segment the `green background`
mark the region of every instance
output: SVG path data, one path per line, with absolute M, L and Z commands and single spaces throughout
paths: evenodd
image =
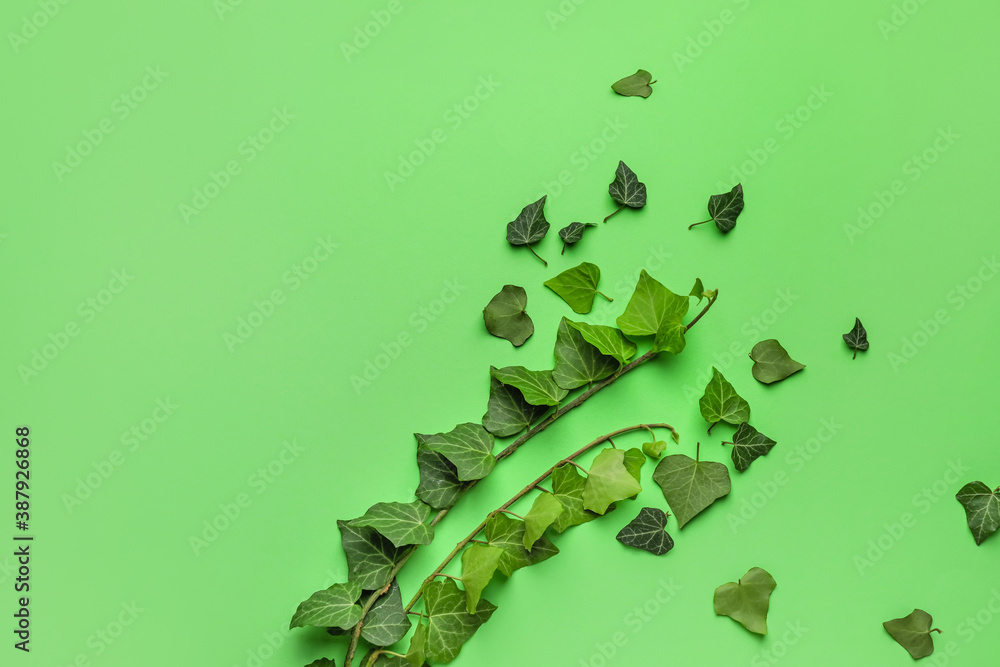
M 563 554 L 485 591 L 500 609 L 454 662 L 461 665 L 742 664 L 910 664 L 879 623 L 923 607 L 940 627 L 936 664 L 981 665 L 995 657 L 1000 641 L 1000 537 L 976 548 L 954 494 L 968 480 L 1000 485 L 1000 450 L 993 445 L 1000 355 L 991 343 L 1000 305 L 995 205 L 998 4 L 991 2 L 678 2 L 332 3 L 51 3 L 16 0 L 2 9 L 4 191 L 0 231 L 4 430 L 27 424 L 32 431 L 32 653 L 3 646 L 4 664 L 155 665 L 298 666 L 325 655 L 341 660 L 344 644 L 320 632 L 284 630 L 298 602 L 347 575 L 334 520 L 359 516 L 375 501 L 409 500 L 417 480 L 412 432 L 438 432 L 480 417 L 486 406 L 489 364 L 550 368 L 557 319 L 571 311 L 541 282 L 582 260 L 599 264 L 612 306 L 598 304 L 588 321 L 610 324 L 625 305 L 640 267 L 681 293 L 699 276 L 721 296 L 682 354 L 641 368 L 531 442 L 465 499 L 406 568 L 404 597 L 483 514 L 559 458 L 602 433 L 643 421 L 670 421 L 683 435 L 677 450 L 728 463 L 724 425 L 707 438 L 696 401 L 714 364 L 753 405 L 753 423 L 779 445 L 734 481 L 733 492 L 680 533 L 669 523 L 677 547 L 662 559 L 624 548 L 613 537 L 641 506 L 667 507 L 655 484 L 607 518 L 556 537 Z M 712 591 L 756 565 L 776 577 L 767 637 L 760 639 L 712 611 Z M 537 332 L 520 350 L 485 333 L 480 310 L 505 282 L 525 286 Z M 561 257 L 556 230 L 573 220 L 597 222 L 614 209 L 606 188 L 622 158 L 650 188 L 647 208 L 619 214 Z M 550 268 L 504 241 L 504 223 L 545 192 L 552 231 L 538 249 Z M 771 388 L 753 381 L 746 351 L 773 336 L 808 368 Z M 705 201 L 740 179 L 748 204 L 734 233 L 685 226 L 705 217 Z M 659 80 L 650 99 L 616 97 L 608 86 L 641 66 Z M 283 300 L 245 340 L 226 339 L 276 289 Z M 231 161 L 237 171 L 196 216 L 182 212 Z M 198 536 L 244 493 L 249 500 L 228 527 L 196 549 Z M 853 361 L 841 338 L 859 316 L 873 347 Z M 12 557 L 0 557 L 3 617 L 14 611 Z M 428 142 L 411 174 L 391 188 L 385 176 Z M 81 142 L 87 155 L 68 173 L 53 165 Z M 354 53 L 343 51 L 367 27 L 374 35 Z M 667 603 L 654 602 L 663 581 L 677 587 Z M 125 434 L 146 427 L 145 440 L 131 448 Z M 2 478 L 13 486 L 13 442 Z M 314 263 L 319 240 L 338 246 Z M 279 463 L 286 440 L 302 450 Z M 160 423 L 157 400 L 176 405 Z M 82 482 L 86 500 L 66 505 Z M 634 614 L 651 600 L 647 621 Z

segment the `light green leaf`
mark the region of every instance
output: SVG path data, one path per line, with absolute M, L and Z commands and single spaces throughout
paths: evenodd
M 577 313 L 583 314 L 591 311 L 596 293 L 600 294 L 610 301 L 614 300 L 598 292 L 597 287 L 601 275 L 599 267 L 591 263 L 584 262 L 577 266 L 566 270 L 554 277 L 544 282 L 544 285 L 552 290 L 559 296 Z
M 624 334 L 637 336 L 650 335 L 654 336 L 654 351 L 669 351 L 677 355 L 684 348 L 684 330 L 683 319 L 689 307 L 689 297 L 675 294 L 642 270 L 635 290 L 624 312 L 617 320 L 618 326 Z
M 483 312 L 485 326 L 491 335 L 508 340 L 515 347 L 521 346 L 534 332 L 533 322 L 525 311 L 527 298 L 525 290 L 521 287 L 512 285 L 505 285 L 500 292 L 495 295 L 487 305 Z
M 529 404 L 538 405 L 556 406 L 567 395 L 568 391 L 560 387 L 553 378 L 552 371 L 531 371 L 522 366 L 509 366 L 499 369 L 491 368 L 491 375 L 502 383 L 516 388 L 521 391 L 523 397 Z
M 406 654 L 406 661 L 413 667 L 422 667 L 426 663 L 426 659 L 427 625 L 419 622 L 411 638 L 410 644 Z
M 627 363 L 637 353 L 637 347 L 635 343 L 627 338 L 618 328 L 602 325 L 594 325 L 582 322 L 567 321 L 568 324 L 579 332 L 587 342 L 596 347 L 602 354 L 613 357 L 621 364 Z
M 391 541 L 395 547 L 399 547 L 416 544 L 425 545 L 432 541 L 434 530 L 428 521 L 433 509 L 419 499 L 408 503 L 378 503 L 370 508 L 365 515 L 350 522 L 352 526 L 359 527 L 368 526 L 373 528 Z
M 631 448 L 624 451 L 623 460 L 623 464 L 636 481 L 641 484 L 641 470 L 646 461 L 646 457 L 640 448 Z
M 505 553 L 501 558 L 499 564 L 499 569 L 505 576 L 509 577 L 518 569 L 541 562 L 555 555 L 559 552 L 558 548 L 544 535 L 536 541 L 530 553 L 524 546 L 525 523 L 520 520 L 503 513 L 497 513 L 488 519 L 484 531 L 485 540 L 491 545 L 503 548 Z
M 699 277 L 695 282 L 689 295 L 689 296 L 698 298 L 698 302 L 700 303 L 702 299 L 706 296 L 704 286 L 702 281 Z
M 724 464 L 713 462 L 701 462 L 682 454 L 675 454 L 663 458 L 657 466 L 653 474 L 653 480 L 660 486 L 665 498 L 678 521 L 678 528 L 682 529 L 686 523 L 717 500 L 730 492 L 731 486 L 728 470 Z
M 289 629 L 308 626 L 323 627 L 335 627 L 347 630 L 355 626 L 361 619 L 362 611 L 360 605 L 356 604 L 362 592 L 362 587 L 356 580 L 343 584 L 336 584 L 326 589 L 318 591 L 300 604 L 290 622 Z
M 900 644 L 910 655 L 915 661 L 933 654 L 934 649 L 933 640 L 931 636 L 932 631 L 941 633 L 940 629 L 932 628 L 933 621 L 931 615 L 920 609 L 915 609 L 908 616 L 891 620 L 883 623 L 884 628 L 896 642 Z
M 444 509 L 452 507 L 464 491 L 464 484 L 458 477 L 457 468 L 443 455 L 419 446 L 416 455 L 420 482 L 415 494 L 418 498 L 437 510 Z
M 732 442 L 723 442 L 722 444 L 733 444 L 732 459 L 736 469 L 740 472 L 744 472 L 753 461 L 769 452 L 776 442 L 758 431 L 748 423 L 744 422 L 740 424 L 735 433 Z
M 585 339 L 584 334 L 563 317 L 560 322 L 554 351 L 556 364 L 552 372 L 553 379 L 559 387 L 569 390 L 600 380 L 611 375 L 619 369 L 620 363 L 614 358 L 601 353 L 599 349 Z
M 588 522 L 601 516 L 586 510 L 583 503 L 583 494 L 586 484 L 586 478 L 578 472 L 577 468 L 571 464 L 567 463 L 556 468 L 551 475 L 553 495 L 563 507 L 563 511 L 552 524 L 553 528 L 560 533 L 573 526 Z
M 500 560 L 505 552 L 503 548 L 494 546 L 475 543 L 466 548 L 462 555 L 462 574 L 461 579 L 467 595 L 467 609 L 469 614 L 475 614 L 483 589 L 488 585 L 499 565 Z
M 525 401 L 521 391 L 515 387 L 504 384 L 491 375 L 496 369 L 491 366 L 490 393 L 487 412 L 482 419 L 483 426 L 496 437 L 509 437 L 527 429 L 547 412 L 549 406 L 534 406 Z
M 337 524 L 342 536 L 342 547 L 346 555 L 349 571 L 349 581 L 358 583 L 364 590 L 374 590 L 382 587 L 389 583 L 395 566 L 407 552 L 407 548 L 397 548 L 386 538 L 373 528 L 352 526 L 348 521 L 337 520 Z
M 750 414 L 750 406 L 735 390 L 718 369 L 713 367 L 713 375 L 706 387 L 705 392 L 699 403 L 702 416 L 710 425 L 708 431 L 710 433 L 715 424 L 722 421 L 735 425 L 748 421 Z
M 458 424 L 451 432 L 430 435 L 421 446 L 443 455 L 456 467 L 458 480 L 467 481 L 480 479 L 486 476 L 493 470 L 496 460 L 492 453 L 494 442 L 493 436 L 480 424 L 470 423 Z
M 531 245 L 542 240 L 550 227 L 544 216 L 545 195 L 538 200 L 524 207 L 519 215 L 507 225 L 507 239 L 510 244 L 516 246 L 524 245 L 547 267 L 547 262 L 535 253 Z
M 754 567 L 737 583 L 729 582 L 717 588 L 714 595 L 715 614 L 728 616 L 742 624 L 746 629 L 757 634 L 767 635 L 766 619 L 769 606 L 769 596 L 776 586 L 776 582 L 769 573 L 758 567 Z
M 388 646 L 402 639 L 411 627 L 411 622 L 403 607 L 400 588 L 398 582 L 394 579 L 387 593 L 379 597 L 366 615 L 361 635 L 368 643 L 377 646 Z
M 538 539 L 543 535 L 545 531 L 563 512 L 563 506 L 553 494 L 546 492 L 542 492 L 535 499 L 531 508 L 524 518 L 525 530 L 523 546 L 530 552 Z
M 645 507 L 641 509 L 639 514 L 619 532 L 616 539 L 623 544 L 635 548 L 645 550 L 657 556 L 665 554 L 673 548 L 674 544 L 673 540 L 665 531 L 668 516 L 662 509 Z
M 961 503 L 965 510 L 969 527 L 977 545 L 980 545 L 1000 528 L 1000 487 L 992 491 L 981 480 L 965 484 L 955 497 Z
M 464 643 L 469 640 L 482 624 L 488 620 L 496 609 L 496 606 L 484 599 L 479 601 L 475 614 L 468 614 L 466 596 L 452 579 L 431 581 L 423 586 L 423 594 L 426 614 L 428 615 L 425 648 L 426 659 L 433 663 L 448 663 L 457 657 Z
M 584 508 L 603 515 L 611 503 L 633 497 L 641 491 L 642 487 L 632 472 L 625 464 L 625 452 L 619 449 L 609 448 L 600 452 L 595 458 L 588 473 L 583 495 Z
M 640 69 L 634 74 L 623 78 L 615 82 L 612 86 L 613 91 L 622 96 L 638 96 L 644 98 L 648 98 L 652 91 L 650 84 L 655 82 L 651 80 L 651 74 L 647 71 Z
M 646 442 L 642 444 L 642 451 L 651 458 L 658 459 L 666 449 L 667 445 L 665 441 L 658 440 L 653 442 Z
M 752 369 L 753 377 L 762 383 L 769 384 L 782 380 L 806 367 L 802 364 L 791 359 L 786 350 L 774 339 L 769 339 L 757 343 L 750 352 L 750 358 L 755 362 Z

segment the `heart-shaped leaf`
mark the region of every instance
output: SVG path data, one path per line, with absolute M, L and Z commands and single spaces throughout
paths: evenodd
M 495 295 L 487 305 L 483 312 L 485 326 L 491 335 L 508 340 L 515 347 L 521 346 L 534 332 L 533 322 L 525 310 L 527 298 L 525 290 L 521 287 L 513 285 L 505 285 L 500 292 Z
M 548 411 L 548 406 L 535 406 L 525 401 L 521 391 L 515 387 L 502 383 L 491 375 L 490 382 L 490 395 L 487 412 L 482 419 L 483 426 L 496 437 L 508 437 L 516 434 L 528 428 Z M 497 369 L 491 366 L 491 373 Z
M 986 484 L 980 481 L 965 484 L 955 497 L 961 503 L 965 510 L 969 527 L 978 546 L 1000 528 L 1000 487 L 992 491 Z
M 364 516 L 349 522 L 354 527 L 371 526 L 392 542 L 394 546 L 399 547 L 416 544 L 425 545 L 433 540 L 433 528 L 429 523 L 432 507 L 419 500 L 408 503 L 378 503 L 370 508 Z
M 677 354 L 683 350 L 685 344 L 683 319 L 689 307 L 690 297 L 675 294 L 653 278 L 643 269 L 640 274 L 635 290 L 623 314 L 617 318 L 618 327 L 624 334 L 639 336 L 654 335 L 653 351 L 665 350 Z
M 465 549 L 462 555 L 462 574 L 461 579 L 465 588 L 467 599 L 467 610 L 469 614 L 475 614 L 483 590 L 489 583 L 498 567 L 501 558 L 505 553 L 503 548 L 475 543 Z
M 388 646 L 400 640 L 410 629 L 411 623 L 403 607 L 400 588 L 396 580 L 393 580 L 387 593 L 378 598 L 365 617 L 365 622 L 362 628 L 362 636 L 366 641 L 375 646 Z
M 524 207 L 519 215 L 507 225 L 507 241 L 514 246 L 525 246 L 547 267 L 547 262 L 538 255 L 530 245 L 542 241 L 550 226 L 544 215 L 544 204 L 547 196 L 543 196 L 538 200 Z
M 641 509 L 638 515 L 618 533 L 617 540 L 627 546 L 647 551 L 657 556 L 665 554 L 673 548 L 674 544 L 672 538 L 664 531 L 668 516 L 662 509 L 645 507 Z
M 590 312 L 596 294 L 600 294 L 609 301 L 614 301 L 596 289 L 601 277 L 600 268 L 591 263 L 584 262 L 577 266 L 566 270 L 543 283 L 552 290 L 564 300 L 576 313 L 583 314 Z
M 525 401 L 532 405 L 556 406 L 568 394 L 567 390 L 560 387 L 554 380 L 552 371 L 531 371 L 522 366 L 510 366 L 499 369 L 491 369 L 492 376 L 503 383 L 516 388 L 521 391 Z
M 614 180 L 609 185 L 609 193 L 612 198 L 619 206 L 617 210 L 605 218 L 604 223 L 626 207 L 637 209 L 646 205 L 647 193 L 645 184 L 639 181 L 636 175 L 624 162 L 620 160 Z
M 563 507 L 563 511 L 555 520 L 551 526 L 560 533 L 570 527 L 591 521 L 601 516 L 584 508 L 583 495 L 587 480 L 573 464 L 566 463 L 556 468 L 551 475 L 553 495 Z
M 542 492 L 535 499 L 530 510 L 524 517 L 525 531 L 523 542 L 524 547 L 530 552 L 535 544 L 545 531 L 564 511 L 563 506 L 560 502 L 552 493 Z
M 464 484 L 458 477 L 457 468 L 442 454 L 418 446 L 416 455 L 420 481 L 415 496 L 437 510 L 444 509 L 452 507 L 464 491 Z
M 642 488 L 638 480 L 625 464 L 625 452 L 619 449 L 609 448 L 601 451 L 595 458 L 588 473 L 583 495 L 584 508 L 603 515 L 610 504 L 634 496 L 640 492 Z
M 869 349 L 869 343 L 867 339 L 867 332 L 858 318 L 856 318 L 855 324 L 850 332 L 843 334 L 843 338 L 849 348 L 853 349 L 854 353 L 852 359 L 856 357 L 858 351 L 865 351 Z
M 515 518 L 503 513 L 497 513 L 489 518 L 484 529 L 484 537 L 490 545 L 500 547 L 505 551 L 500 560 L 498 567 L 505 576 L 509 577 L 518 569 L 539 563 L 559 553 L 558 548 L 544 535 L 534 542 L 531 552 L 524 547 L 524 538 L 526 529 L 524 521 Z
M 737 183 L 729 192 L 710 196 L 708 204 L 708 211 L 711 219 L 689 225 L 689 229 L 705 223 L 714 221 L 720 231 L 727 233 L 735 227 L 739 215 L 744 207 L 744 201 L 742 185 Z
M 753 461 L 769 452 L 776 442 L 759 432 L 747 422 L 742 422 L 733 436 L 733 441 L 721 443 L 733 445 L 732 458 L 736 469 L 740 472 L 744 472 Z
M 769 606 L 769 596 L 776 586 L 776 582 L 769 573 L 758 567 L 754 567 L 737 583 L 726 583 L 716 589 L 714 597 L 715 614 L 728 616 L 742 624 L 746 629 L 757 634 L 767 635 L 766 619 Z
M 706 387 L 705 392 L 699 403 L 702 416 L 710 425 L 708 431 L 710 433 L 715 424 L 722 421 L 735 425 L 748 421 L 750 414 L 750 406 L 735 390 L 718 369 L 713 367 L 713 375 Z
M 757 343 L 750 352 L 750 358 L 755 362 L 752 369 L 752 373 L 755 379 L 764 384 L 769 384 L 780 381 L 805 368 L 803 364 L 791 359 L 787 352 L 776 339 L 769 339 Z
M 492 453 L 494 442 L 493 436 L 480 424 L 472 423 L 464 423 L 458 425 L 450 432 L 431 435 L 426 437 L 421 446 L 444 456 L 456 467 L 458 480 L 467 481 L 480 479 L 488 475 L 494 468 L 496 460 Z
M 930 655 L 934 652 L 933 640 L 931 636 L 932 631 L 941 633 L 940 629 L 932 628 L 932 617 L 926 612 L 920 609 L 915 609 L 908 616 L 884 622 L 883 626 L 890 636 L 906 650 L 915 661 Z
M 616 358 L 603 354 L 597 347 L 587 340 L 581 331 L 571 322 L 562 317 L 559 327 L 554 351 L 555 359 L 555 366 L 552 372 L 552 376 L 557 385 L 567 390 L 576 388 L 610 376 L 620 368 L 620 363 Z
M 652 478 L 660 487 L 666 500 L 678 521 L 678 528 L 682 529 L 689 521 L 716 501 L 730 492 L 731 486 L 728 470 L 724 464 L 713 462 L 702 462 L 682 454 L 675 454 L 663 458 L 654 471 Z
M 646 442 L 642 444 L 642 450 L 644 454 L 654 459 L 658 459 L 666 449 L 667 443 L 661 440 L 657 440 L 652 442 Z
M 335 627 L 347 630 L 355 626 L 361 619 L 361 606 L 356 604 L 362 592 L 362 586 L 356 580 L 343 584 L 336 584 L 326 589 L 318 591 L 300 604 L 291 620 L 289 628 L 312 626 L 319 627 Z
M 617 328 L 603 325 L 594 325 L 589 323 L 568 321 L 568 324 L 579 332 L 587 342 L 597 348 L 600 353 L 614 358 L 622 366 L 635 356 L 637 349 L 636 344 L 630 340 Z
M 563 246 L 561 254 L 564 254 L 566 247 L 574 244 L 581 240 L 584 232 L 586 228 L 596 226 L 596 223 L 591 223 L 571 222 L 569 225 L 559 230 L 558 234 L 563 241 Z
M 466 595 L 452 579 L 430 581 L 423 586 L 423 596 L 427 618 L 427 627 L 424 651 L 427 659 L 432 662 L 446 663 L 456 659 L 464 643 L 469 640 L 482 624 L 489 620 L 495 610 L 496 606 L 484 599 L 480 600 L 474 614 L 468 613 Z
M 623 78 L 612 84 L 612 90 L 618 94 L 624 96 L 638 96 L 644 98 L 648 98 L 652 91 L 651 84 L 656 82 L 651 80 L 651 74 L 647 71 L 640 69 L 634 74 Z
M 385 537 L 373 528 L 353 526 L 347 521 L 338 520 L 337 524 L 341 534 L 341 545 L 346 555 L 349 573 L 349 581 L 357 583 L 363 590 L 374 590 L 382 587 L 390 582 L 395 566 L 403 559 L 409 548 L 397 548 Z

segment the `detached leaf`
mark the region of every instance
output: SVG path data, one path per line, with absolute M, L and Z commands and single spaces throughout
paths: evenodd
M 791 359 L 787 352 L 776 339 L 767 339 L 756 344 L 750 353 L 750 358 L 755 362 L 752 371 L 753 377 L 765 385 L 780 381 L 805 368 L 803 364 Z
M 530 244 L 542 241 L 550 226 L 544 215 L 545 195 L 535 202 L 524 207 L 519 215 L 507 225 L 507 239 L 510 244 L 516 246 L 525 246 L 547 267 L 547 262 L 536 254 Z
M 638 181 L 636 174 L 621 160 L 616 170 L 616 175 L 614 179 L 609 185 L 609 193 L 613 200 L 619 204 L 619 208 L 603 220 L 605 222 L 626 207 L 637 209 L 646 205 L 647 193 L 645 184 Z
M 582 322 L 567 321 L 568 324 L 579 332 L 587 342 L 597 348 L 600 353 L 614 358 L 622 366 L 635 356 L 637 349 L 636 344 L 627 338 L 618 328 L 602 325 L 594 325 Z
M 984 541 L 1000 528 L 1000 487 L 992 491 L 981 480 L 965 484 L 955 497 L 963 506 L 967 516 L 968 524 L 977 545 L 981 545 Z
M 735 425 L 748 421 L 750 414 L 750 406 L 735 390 L 718 369 L 713 366 L 713 375 L 706 387 L 705 392 L 699 403 L 702 416 L 710 424 L 709 433 L 716 423 L 723 421 Z
M 504 553 L 499 562 L 499 569 L 505 576 L 510 577 L 515 570 L 539 563 L 559 553 L 558 548 L 545 536 L 540 537 L 534 544 L 530 553 L 524 546 L 525 522 L 503 513 L 497 513 L 488 519 L 484 532 L 484 537 L 489 544 L 504 549 Z
M 647 551 L 657 556 L 665 554 L 673 548 L 674 544 L 673 539 L 664 531 L 668 516 L 661 508 L 641 508 L 639 514 L 617 534 L 617 540 L 628 546 Z
M 527 298 L 525 290 L 521 287 L 512 285 L 505 285 L 500 292 L 493 297 L 484 310 L 483 314 L 486 328 L 491 335 L 508 340 L 515 347 L 521 346 L 534 332 L 533 322 L 525 311 Z
M 587 227 L 595 227 L 596 223 L 590 223 L 572 222 L 557 233 L 564 242 L 561 254 L 564 254 L 566 247 L 572 245 L 581 240 L 584 232 Z
M 480 424 L 472 423 L 464 423 L 456 426 L 452 431 L 428 436 L 421 446 L 425 448 L 442 454 L 456 467 L 458 480 L 467 481 L 480 479 L 486 476 L 493 470 L 496 460 L 492 453 L 494 442 L 493 436 Z
M 625 464 L 625 452 L 619 449 L 609 448 L 601 451 L 595 458 L 588 473 L 583 495 L 584 508 L 604 515 L 610 504 L 637 495 L 642 489 L 640 483 Z
M 504 384 L 491 375 L 490 382 L 490 395 L 487 412 L 482 419 L 483 426 L 496 437 L 508 437 L 516 434 L 528 428 L 548 411 L 548 406 L 535 406 L 528 403 L 517 388 Z M 491 366 L 491 372 L 496 369 Z
M 498 567 L 500 560 L 504 553 L 503 548 L 475 543 L 465 549 L 462 555 L 462 575 L 461 579 L 465 588 L 467 600 L 467 610 L 469 614 L 474 614 L 478 606 L 483 589 L 488 585 Z
M 584 262 L 577 266 L 566 270 L 543 283 L 552 290 L 564 300 L 576 313 L 583 314 L 590 312 L 596 294 L 600 294 L 610 301 L 613 300 L 600 293 L 597 289 L 601 274 L 599 268 L 592 263 Z
M 737 184 L 730 192 L 710 196 L 708 206 L 708 211 L 711 216 L 709 220 L 704 221 L 690 225 L 689 229 L 708 222 L 714 221 L 720 231 L 727 233 L 735 227 L 739 215 L 744 207 L 743 190 L 741 184 Z
M 689 308 L 689 297 L 675 294 L 653 278 L 643 269 L 640 274 L 635 290 L 624 312 L 616 321 L 623 334 L 641 336 L 654 335 L 653 351 L 665 350 L 677 354 L 683 350 L 685 344 L 683 319 Z
M 551 475 L 553 494 L 563 507 L 563 511 L 555 520 L 552 525 L 555 530 L 561 533 L 570 527 L 591 521 L 601 516 L 584 508 L 583 495 L 586 484 L 586 480 L 572 464 L 566 463 L 555 469 Z
M 525 531 L 523 542 L 524 547 L 530 552 L 537 541 L 544 533 L 547 528 L 563 513 L 563 506 L 560 502 L 552 493 L 542 492 L 536 497 L 530 510 L 524 517 Z
M 570 390 L 610 376 L 619 369 L 620 364 L 615 358 L 604 354 L 584 337 L 581 331 L 576 328 L 574 323 L 562 318 L 559 327 L 554 351 L 555 366 L 552 372 L 553 379 L 559 387 Z
M 535 405 L 556 406 L 567 395 L 568 391 L 560 387 L 554 380 L 552 371 L 531 371 L 522 366 L 510 366 L 499 369 L 491 369 L 492 376 L 501 382 L 520 390 L 525 400 L 530 404 Z
M 740 424 L 735 433 L 732 442 L 723 442 L 722 444 L 733 444 L 732 459 L 736 469 L 741 473 L 745 471 L 753 461 L 769 452 L 776 442 L 758 431 L 748 423 L 744 422 Z
M 776 582 L 769 573 L 758 567 L 754 567 L 737 583 L 727 583 L 717 588 L 714 597 L 715 614 L 728 616 L 742 624 L 746 629 L 757 634 L 767 635 L 766 619 L 769 606 L 769 596 L 776 586 Z
M 415 494 L 418 498 L 437 510 L 449 508 L 453 506 L 464 490 L 464 484 L 458 477 L 457 468 L 443 455 L 419 446 L 416 455 L 420 481 Z
M 401 547 L 415 544 L 426 545 L 433 540 L 433 527 L 428 523 L 433 508 L 419 500 L 408 503 L 379 503 L 371 507 L 364 516 L 349 522 L 356 527 L 368 526 L 373 528 L 391 541 L 395 547 Z
M 496 609 L 496 606 L 484 599 L 480 600 L 475 614 L 468 614 L 466 607 L 466 594 L 460 590 L 453 579 L 431 581 L 423 586 L 423 594 L 426 615 L 428 615 L 425 648 L 426 659 L 432 662 L 446 663 L 456 659 L 464 643 L 469 640 L 482 624 L 488 620 Z
M 379 597 L 365 617 L 365 622 L 361 634 L 364 639 L 372 645 L 381 647 L 391 645 L 403 638 L 411 627 L 411 623 L 403 607 L 400 588 L 396 580 L 393 580 L 389 590 L 386 594 Z
M 338 520 L 337 524 L 342 536 L 342 547 L 346 555 L 349 571 L 349 581 L 357 583 L 365 590 L 375 590 L 388 584 L 391 579 L 393 569 L 405 555 L 407 548 L 397 548 L 386 538 L 373 528 L 352 526 L 350 522 Z
M 869 343 L 867 339 L 867 333 L 865 329 L 858 318 L 856 318 L 855 324 L 850 332 L 843 334 L 843 338 L 846 343 L 855 352 L 851 359 L 856 358 L 857 351 L 865 351 L 869 349 Z
M 731 486 L 728 470 L 724 464 L 713 462 L 701 462 L 682 454 L 677 454 L 663 457 L 652 474 L 653 481 L 659 485 L 665 498 L 678 521 L 678 528 L 682 529 L 689 521 L 716 501 L 730 492 Z
M 932 654 L 934 650 L 933 640 L 930 633 L 942 631 L 932 627 L 932 618 L 926 611 L 915 609 L 908 616 L 891 620 L 883 623 L 885 629 L 895 641 L 905 648 L 913 659 L 917 660 Z
M 623 78 L 615 82 L 612 86 L 613 91 L 620 95 L 627 96 L 636 96 L 648 98 L 652 91 L 650 84 L 655 83 L 651 78 L 651 74 L 644 70 L 640 69 L 634 74 Z
M 362 592 L 362 586 L 355 581 L 344 584 L 335 584 L 327 589 L 318 591 L 300 604 L 291 620 L 289 628 L 310 626 L 321 627 L 335 627 L 347 630 L 354 627 L 361 619 L 361 606 L 356 604 Z

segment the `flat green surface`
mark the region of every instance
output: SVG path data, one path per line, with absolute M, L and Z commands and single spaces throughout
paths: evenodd
M 558 318 L 573 313 L 542 281 L 584 260 L 599 265 L 605 294 L 586 321 L 610 325 L 624 307 L 641 267 L 682 294 L 698 276 L 721 293 L 716 308 L 690 333 L 684 354 L 636 370 L 503 463 L 439 528 L 436 542 L 411 559 L 402 581 L 404 600 L 468 528 L 553 462 L 602 433 L 642 421 L 670 421 L 683 436 L 670 450 L 728 462 L 726 424 L 706 435 L 696 402 L 714 364 L 752 404 L 754 425 L 779 444 L 733 482 L 733 492 L 673 536 L 677 546 L 663 558 L 624 548 L 613 536 L 644 506 L 666 507 L 646 468 L 640 499 L 555 539 L 563 553 L 485 590 L 499 609 L 453 664 L 582 665 L 907 665 L 912 661 L 880 626 L 919 607 L 935 616 L 936 664 L 992 665 L 1000 648 L 1000 536 L 976 548 L 954 493 L 968 480 L 1000 485 L 1000 448 L 994 446 L 1000 355 L 994 342 L 1000 296 L 996 205 L 999 4 L 992 2 L 620 2 L 268 3 L 257 0 L 134 4 L 13 0 L 0 9 L 4 175 L 0 235 L 3 430 L 30 425 L 32 441 L 32 653 L 12 649 L 13 556 L 0 556 L 3 664 L 297 667 L 325 654 L 341 662 L 344 642 L 313 630 L 285 631 L 297 603 L 347 574 L 334 521 L 359 516 L 377 501 L 409 501 L 417 482 L 412 432 L 443 432 L 486 411 L 489 365 L 550 368 Z M 763 640 L 712 611 L 712 592 L 757 565 L 778 580 Z M 481 308 L 506 283 L 525 286 L 537 333 L 518 350 L 484 331 Z M 573 220 L 596 222 L 615 209 L 606 189 L 623 158 L 650 190 L 646 209 L 623 211 L 561 256 L 557 230 Z M 769 388 L 752 380 L 747 352 L 760 339 L 776 337 L 807 369 Z M 504 240 L 505 224 L 543 193 L 552 230 L 538 248 L 550 268 Z M 740 179 L 748 204 L 733 233 L 686 225 L 706 218 L 707 196 L 728 190 Z M 650 99 L 616 97 L 609 84 L 641 67 L 658 79 Z M 872 348 L 854 360 L 841 338 L 858 316 L 868 329 Z M 13 507 L 4 505 L 1 535 L 13 533 Z M 12 443 L 0 479 L 13 486 Z

